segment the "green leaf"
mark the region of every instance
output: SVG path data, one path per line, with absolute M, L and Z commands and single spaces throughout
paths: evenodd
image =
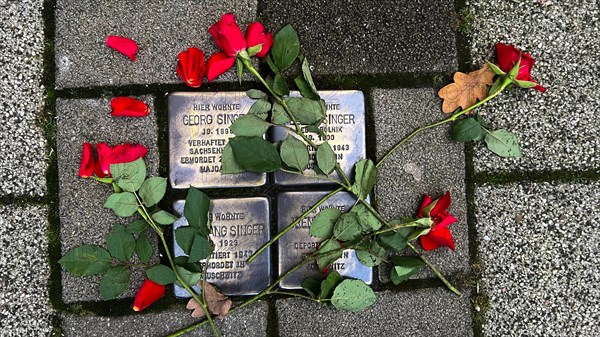
M 318 298 L 321 299 L 330 299 L 333 294 L 334 290 L 343 280 L 342 276 L 336 271 L 331 271 L 327 276 L 325 280 L 322 281 Z
M 361 235 L 362 229 L 360 224 L 358 218 L 355 213 L 349 212 L 350 213 L 343 214 L 338 220 L 334 226 L 334 237 L 342 241 L 347 241 L 358 238 Z
M 112 257 L 124 262 L 130 259 L 135 251 L 136 244 L 135 239 L 132 234 L 128 233 L 123 225 L 115 224 L 111 229 L 106 238 L 107 248 Z
M 336 155 L 327 141 L 318 146 L 316 154 L 316 158 L 318 166 L 322 172 L 328 175 L 332 173 L 335 168 L 337 161 Z
M 248 112 L 249 115 L 255 115 L 263 119 L 264 121 L 268 115 L 268 113 L 271 109 L 271 104 L 268 100 L 263 98 L 256 101 L 250 108 Z
M 146 270 L 146 274 L 149 279 L 159 284 L 164 285 L 170 284 L 175 282 L 176 276 L 172 269 L 162 264 L 158 264 L 153 266 Z
M 311 93 L 306 95 L 303 93 L 301 94 L 305 97 L 313 99 L 318 100 L 320 99 L 319 94 L 315 85 L 311 74 L 310 67 L 306 58 L 307 57 L 302 57 L 302 66 L 301 64 L 302 74 L 304 79 L 308 85 L 309 88 Z
M 321 101 L 312 100 L 307 98 L 292 97 L 285 100 L 288 107 L 299 123 L 304 124 L 320 124 L 325 117 L 325 110 L 324 106 Z
M 250 114 L 246 114 L 238 117 L 235 121 L 230 127 L 231 131 L 237 136 L 245 136 L 249 137 L 256 136 L 262 136 L 272 124 L 264 120 L 256 115 Z
M 126 163 L 118 164 L 111 164 L 110 167 L 111 174 L 113 178 L 117 185 L 125 191 L 133 192 L 138 190 L 140 188 L 146 177 L 146 167 L 142 157 L 134 161 Z
M 368 267 L 377 266 L 384 262 L 387 256 L 385 249 L 380 246 L 377 242 L 371 242 L 365 249 L 361 249 L 356 251 L 357 257 L 361 263 Z
M 175 266 L 176 269 L 178 273 L 185 283 L 190 287 L 192 287 L 196 285 L 201 278 L 202 274 L 200 272 L 196 271 L 191 271 L 181 266 Z M 181 286 L 177 280 L 176 284 L 180 285 Z M 191 263 L 187 266 L 192 265 Z
M 378 240 L 379 244 L 384 247 L 392 251 L 400 252 L 406 248 L 407 244 L 407 238 L 400 233 L 396 232 L 391 232 L 389 233 L 385 233 L 381 235 Z
M 323 242 L 319 248 L 316 253 L 321 256 L 316 259 L 316 261 L 318 266 L 320 270 L 323 270 L 332 264 L 333 262 L 342 257 L 342 252 L 340 243 L 334 239 L 330 239 Z
M 248 171 L 262 173 L 273 172 L 279 169 L 281 162 L 277 149 L 269 142 L 259 137 L 234 137 L 229 140 L 232 147 L 235 158 L 242 168 Z
M 123 217 L 128 217 L 132 215 L 137 211 L 138 207 L 138 203 L 136 198 L 133 193 L 129 192 L 122 192 L 120 193 L 114 193 L 109 196 L 106 201 L 104 205 L 105 209 L 106 208 L 112 209 L 114 213 L 118 216 Z
M 274 78 L 274 81 L 273 90 L 277 95 L 281 96 L 285 96 L 289 95 L 289 89 L 284 78 L 280 75 L 276 74 Z
M 72 249 L 57 262 L 65 269 L 76 276 L 81 276 L 96 275 L 105 272 L 110 266 L 111 257 L 108 251 L 96 245 L 82 245 Z
M 487 64 L 496 75 L 505 75 L 506 73 L 499 68 L 496 64 L 489 62 L 487 62 Z
M 189 255 L 191 250 L 194 239 L 199 230 L 193 227 L 186 226 L 184 227 L 180 227 L 175 230 L 175 238 L 177 243 L 182 250 L 185 254 Z
M 136 241 L 136 243 L 135 250 L 137 255 L 141 262 L 146 263 L 150 260 L 153 254 L 153 249 L 148 239 L 145 234 L 141 233 L 138 237 Z
M 167 179 L 160 177 L 150 177 L 143 182 L 139 190 L 139 195 L 142 199 L 143 203 L 148 207 L 150 207 L 156 204 L 163 198 L 166 191 L 167 185 Z
M 516 135 L 504 129 L 500 129 L 492 132 L 490 132 L 486 135 L 485 140 L 488 148 L 494 153 L 502 157 L 520 157 L 522 156 Z
M 311 236 L 325 239 L 330 238 L 333 234 L 333 229 L 335 224 L 342 214 L 340 210 L 336 208 L 328 208 L 321 210 L 313 220 L 310 226 L 309 232 Z
M 377 177 L 378 171 L 376 167 L 373 162 L 369 159 L 363 159 L 355 164 L 355 181 L 352 187 L 352 192 L 360 199 L 364 200 L 369 194 L 373 188 Z
M 302 74 L 299 74 L 294 80 L 295 83 L 302 96 L 313 100 L 319 100 L 320 98 L 318 95 L 314 94 L 311 88 L 310 89 L 310 84 L 307 82 Z
M 417 273 L 426 264 L 419 258 L 415 257 L 397 256 L 393 256 L 390 261 L 395 265 L 391 272 L 391 279 L 394 284 L 397 285 L 408 279 L 413 275 Z
M 170 225 L 174 223 L 177 219 L 177 217 L 170 213 L 163 210 L 161 210 L 151 215 L 152 219 L 158 223 L 162 225 Z
M 273 73 L 278 74 L 280 73 L 280 71 L 275 64 L 272 59 L 271 54 L 267 54 L 267 55 L 265 58 L 267 62 L 268 66 L 269 66 Z M 268 84 L 268 81 L 267 82 Z
M 234 157 L 233 150 L 229 142 L 228 142 L 223 149 L 223 152 L 221 158 L 222 170 L 222 174 L 236 174 L 244 172 L 244 170 L 239 164 Z
M 291 25 L 288 24 L 279 31 L 275 36 L 273 45 L 270 51 L 271 57 L 276 69 L 282 72 L 289 68 L 294 61 L 298 57 L 300 46 L 297 34 Z
M 282 142 L 280 150 L 281 158 L 286 165 L 292 168 L 296 169 L 300 171 L 304 171 L 309 163 L 309 153 L 306 144 L 294 137 L 290 135 Z
M 124 293 L 127 289 L 129 285 L 131 272 L 125 267 L 123 266 L 113 266 L 108 269 L 101 279 L 99 285 L 99 289 L 103 299 L 108 300 L 114 299 L 118 297 Z
M 339 310 L 345 310 L 353 312 L 358 312 L 372 305 L 376 300 L 376 296 L 372 289 L 361 280 L 356 280 L 346 279 L 339 284 L 335 289 L 332 298 L 332 305 Z
M 141 219 L 132 222 L 128 225 L 126 227 L 126 231 L 131 234 L 139 234 L 145 231 L 146 229 L 149 225 L 145 220 Z
M 251 89 L 246 92 L 246 93 L 249 98 L 255 99 L 259 99 L 263 98 L 267 96 L 263 91 L 255 89 Z
M 188 222 L 189 226 L 197 229 L 199 234 L 208 239 L 210 232 L 210 224 L 208 219 L 210 208 L 210 200 L 208 196 L 196 188 L 191 187 L 188 191 L 184 208 L 184 216 Z
M 312 278 L 306 278 L 303 282 L 302 280 L 301 286 L 312 298 L 316 298 L 319 294 L 320 288 L 322 283 Z
M 354 206 L 351 210 L 352 213 L 356 214 L 360 224 L 363 233 L 368 233 L 379 230 L 382 226 L 382 224 L 369 210 L 364 204 L 360 203 Z
M 478 122 L 473 118 L 467 118 L 459 120 L 455 123 L 452 129 L 451 133 L 451 137 L 454 141 L 463 142 L 475 140 L 479 140 L 483 139 L 486 133 L 479 122 Z
M 274 103 L 273 105 L 272 112 L 272 117 L 271 119 L 273 124 L 281 125 L 285 124 L 291 121 L 291 120 L 282 105 L 278 103 Z
M 211 242 L 207 239 L 199 235 L 195 235 L 191 249 L 189 255 L 189 263 L 193 263 L 204 259 L 211 255 L 213 251 L 213 246 Z
M 239 84 L 241 84 L 243 80 L 243 74 L 244 68 L 243 61 L 237 58 L 236 59 L 237 74 L 238 76 Z

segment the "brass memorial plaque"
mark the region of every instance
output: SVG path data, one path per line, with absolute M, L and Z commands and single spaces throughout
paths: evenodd
M 239 187 L 251 187 L 264 185 L 266 181 L 266 175 L 257 173 L 221 174 L 221 155 L 228 139 L 234 136 L 228 128 L 238 116 L 246 114 L 255 100 L 248 98 L 245 92 L 177 92 L 169 94 L 168 103 L 170 182 L 173 188 L 184 189 L 192 186 L 200 188 Z
M 207 281 L 216 285 L 225 295 L 254 295 L 265 289 L 271 283 L 270 253 L 268 248 L 255 260 L 250 264 L 246 264 L 247 258 L 270 239 L 269 226 L 269 216 L 270 212 L 268 199 L 260 197 L 252 198 L 216 199 L 211 200 L 209 217 L 212 227 L 211 239 L 215 246 L 214 252 L 208 260 Z M 173 224 L 173 231 L 179 227 L 188 225 L 187 220 L 182 216 L 185 203 L 184 199 L 173 203 L 173 210 L 180 218 Z M 184 288 L 175 286 L 175 295 L 179 297 L 190 297 Z M 174 248 L 175 256 L 185 255 L 174 238 Z M 200 265 L 205 265 L 207 261 L 201 261 Z
M 338 157 L 338 161 L 342 169 L 350 178 L 353 174 L 353 167 L 354 163 L 366 157 L 365 124 L 365 109 L 364 94 L 360 91 L 331 91 L 319 91 L 319 93 L 327 108 L 327 117 L 320 128 L 325 134 L 325 139 L 314 133 L 306 133 L 317 145 L 327 140 Z M 302 176 L 281 171 L 275 172 L 275 183 L 280 185 L 332 184 L 329 180 L 315 178 L 316 174 L 313 168 L 315 162 L 316 150 L 310 147 L 310 158 L 309 167 Z M 273 141 L 280 141 L 287 137 L 288 131 L 282 127 L 274 127 L 272 133 Z M 332 177 L 340 179 L 335 172 Z M 295 92 L 292 96 L 298 96 Z
M 310 224 L 319 211 L 326 208 L 335 207 L 346 213 L 352 207 L 356 201 L 350 193 L 344 192 L 339 192 L 323 204 L 315 211 L 306 217 L 294 228 L 281 237 L 278 243 L 278 272 L 280 276 L 294 266 L 301 262 L 304 257 L 317 249 L 320 239 L 309 235 Z M 306 210 L 329 192 L 287 192 L 279 195 L 277 200 L 278 218 L 278 229 L 281 230 L 291 223 Z M 343 250 L 343 256 L 332 264 L 331 269 L 337 271 L 344 276 L 362 280 L 370 285 L 372 281 L 372 268 L 366 266 L 359 262 L 354 250 Z M 326 276 L 318 267 L 315 261 L 303 266 L 299 269 L 282 280 L 280 287 L 286 289 L 299 289 L 304 279 L 311 277 L 317 279 L 322 279 Z

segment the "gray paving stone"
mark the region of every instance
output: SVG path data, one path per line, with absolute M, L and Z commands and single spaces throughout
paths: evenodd
M 64 335 L 68 337 L 82 336 L 91 337 L 138 336 L 164 336 L 190 325 L 199 320 L 190 316 L 190 311 L 183 306 L 177 306 L 177 308 L 158 313 L 146 314 L 142 313 L 121 317 L 108 317 L 78 316 L 70 315 L 63 318 L 62 326 Z M 216 319 L 216 324 L 222 336 L 235 337 L 239 336 L 250 337 L 266 337 L 266 329 L 268 305 L 264 302 L 259 301 L 235 313 L 230 314 L 223 320 Z M 186 334 L 186 336 L 213 336 L 212 331 L 206 326 Z
M 119 118 L 110 116 L 110 98 L 96 99 L 57 99 L 57 148 L 59 176 L 59 208 L 60 212 L 62 252 L 64 254 L 73 247 L 86 243 L 104 245 L 106 235 L 114 223 L 128 224 L 130 220 L 120 218 L 113 214 L 111 210 L 103 208 L 104 201 L 112 192 L 110 185 L 102 184 L 90 179 L 83 179 L 78 177 L 83 142 L 99 143 L 104 141 L 112 146 L 123 143 L 139 143 L 145 145 L 149 150 L 145 159 L 149 175 L 156 175 L 158 168 L 157 129 L 153 105 L 153 96 L 140 97 L 152 108 L 149 116 L 138 118 Z M 75 277 L 64 271 L 62 275 L 63 297 L 64 302 L 100 300 L 98 288 L 99 277 Z M 142 270 L 135 270 L 132 283 L 125 296 L 133 296 L 145 277 Z M 150 238 L 156 239 L 153 234 Z
M 479 250 L 483 265 L 482 289 L 489 297 L 489 310 L 485 313 L 484 334 L 488 336 L 572 336 L 591 337 L 600 335 L 600 270 L 598 266 L 600 262 L 600 221 L 597 215 L 600 202 L 600 182 L 588 184 L 515 184 L 507 186 L 482 186 L 476 190 L 478 235 L 480 244 Z
M 0 196 L 11 195 L 42 196 L 46 193 L 45 171 L 47 166 L 47 154 L 46 145 L 42 130 L 39 126 L 50 122 L 40 118 L 43 109 L 44 91 L 41 83 L 43 74 L 43 55 L 42 1 L 0 2 L 0 87 L 0 106 L 2 110 L 0 128 Z
M 326 337 L 331 336 L 360 337 L 369 336 L 426 337 L 465 337 L 473 335 L 471 324 L 470 304 L 467 294 L 459 297 L 441 288 L 433 288 L 400 293 L 390 292 L 382 292 L 377 294 L 378 298 L 376 303 L 371 307 L 359 313 L 353 313 L 336 310 L 332 307 L 301 299 L 288 299 L 276 301 L 280 336 L 284 337 L 303 336 L 315 336 Z
M 261 16 L 269 29 L 276 31 L 290 22 L 299 33 L 302 49 L 317 74 L 377 74 L 395 72 L 415 72 L 452 71 L 457 68 L 457 60 L 453 28 L 454 2 L 449 0 L 403 0 L 374 2 L 366 0 L 342 1 L 284 1 L 270 0 L 265 2 Z
M 506 1 L 478 0 L 469 2 L 474 15 L 472 55 L 479 65 L 485 60 L 493 60 L 494 43 L 499 42 L 515 44 L 532 54 L 536 61 L 532 76 L 548 89 L 546 93 L 522 89 L 511 90 L 508 94 L 503 93 L 499 100 L 480 110 L 493 127 L 510 129 L 518 135 L 523 152 L 523 158 L 501 158 L 492 154 L 481 145 L 476 147 L 475 158 L 476 171 L 489 172 L 547 170 L 591 170 L 600 168 L 600 136 L 600 126 L 597 121 L 597 114 L 600 109 L 600 77 L 597 72 L 600 65 L 600 7 L 598 1 Z
M 48 296 L 47 283 L 50 272 L 46 254 L 47 248 L 47 208 L 39 206 L 32 206 L 0 205 L 0 240 L 2 244 L 0 255 L 0 335 L 7 337 L 11 336 L 38 336 L 47 335 L 51 329 L 51 316 L 53 312 Z
M 424 194 L 428 194 L 434 198 L 441 196 L 449 190 L 452 200 L 449 212 L 459 220 L 449 227 L 455 239 L 456 252 L 444 247 L 426 253 L 444 274 L 469 271 L 468 234 L 465 193 L 465 162 L 463 145 L 452 141 L 449 137 L 449 127 L 443 126 L 422 132 L 397 150 L 382 166 L 376 188 L 376 198 L 378 209 L 385 218 L 392 219 L 415 216 L 421 203 Z M 432 89 L 408 89 L 386 90 L 378 89 L 373 91 L 374 116 L 377 153 L 379 159 L 401 139 L 418 127 L 435 122 L 446 117 L 441 111 L 440 101 Z M 389 268 L 381 267 L 380 278 L 384 283 L 389 281 Z M 428 271 L 420 273 L 417 277 L 429 277 L 434 275 Z
M 225 13 L 233 11 L 242 27 L 254 20 L 256 12 L 256 0 L 248 0 L 224 1 L 212 0 L 200 2 L 188 0 L 174 2 L 163 0 L 159 1 L 127 0 L 106 1 L 82 0 L 58 0 L 56 8 L 56 88 L 91 86 L 160 83 L 182 83 L 175 71 L 178 52 L 194 46 L 205 51 L 206 58 L 218 49 L 207 29 Z M 108 35 L 119 35 L 131 38 L 139 44 L 138 59 L 133 62 L 105 45 L 105 40 Z M 219 80 L 236 81 L 235 71 L 231 70 L 227 75 L 221 76 Z

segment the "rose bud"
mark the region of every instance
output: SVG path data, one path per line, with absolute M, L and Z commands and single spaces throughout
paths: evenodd
M 116 97 L 111 100 L 111 112 L 112 116 L 117 117 L 141 117 L 145 116 L 149 114 L 149 109 L 146 103 L 137 99 L 129 97 Z
M 218 52 L 210 56 L 207 62 L 206 67 L 207 70 L 206 73 L 207 80 L 210 82 L 225 72 L 232 67 L 235 63 L 235 58 L 229 56 L 223 52 Z
M 204 56 L 203 50 L 193 47 L 179 53 L 176 71 L 179 76 L 189 87 L 196 88 L 200 87 L 202 83 L 202 79 L 205 73 Z
M 440 198 L 434 201 L 426 194 L 417 215 L 419 218 L 428 217 L 432 220 L 433 223 L 430 230 L 427 234 L 420 237 L 420 241 L 423 249 L 429 251 L 437 248 L 441 246 L 445 246 L 453 250 L 455 249 L 454 241 L 451 232 L 447 227 L 458 220 L 446 211 L 450 204 L 451 200 L 449 192 L 446 192 L 446 194 Z
M 138 50 L 138 44 L 133 40 L 125 37 L 117 36 L 108 36 L 106 40 L 106 45 L 115 50 L 130 58 L 134 62 L 136 59 L 136 54 Z
M 81 161 L 79 171 L 79 176 L 83 178 L 88 178 L 92 176 L 94 172 L 95 165 L 93 153 L 93 147 L 91 143 L 83 143 L 83 149 Z
M 209 31 L 219 48 L 225 53 L 230 56 L 234 56 L 238 53 L 246 48 L 246 41 L 239 27 L 236 23 L 233 13 L 227 13 L 222 16 L 221 20 L 217 22 L 209 28 Z
M 262 45 L 261 50 L 255 54 L 257 57 L 264 58 L 270 49 L 273 44 L 273 37 L 271 33 L 265 31 L 264 27 L 261 23 L 257 22 L 253 22 L 247 27 L 246 32 L 246 40 L 248 48 L 254 47 L 258 45 Z
M 133 311 L 141 311 L 143 310 L 164 296 L 166 291 L 166 286 L 158 284 L 154 282 L 147 278 L 138 291 L 135 296 L 133 307 Z
M 510 72 L 514 65 L 520 60 L 520 64 L 519 71 L 515 80 L 533 82 L 537 84 L 532 88 L 541 92 L 545 92 L 546 90 L 543 86 L 539 85 L 532 77 L 530 72 L 534 64 L 534 60 L 529 53 L 522 52 L 514 46 L 500 43 L 496 43 L 497 56 L 497 60 L 499 68 L 506 73 Z

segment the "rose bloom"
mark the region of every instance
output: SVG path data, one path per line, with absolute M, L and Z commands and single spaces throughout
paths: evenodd
M 453 250 L 455 249 L 454 241 L 451 232 L 447 227 L 458 220 L 446 211 L 450 204 L 451 200 L 449 192 L 446 192 L 446 194 L 433 202 L 429 195 L 425 194 L 424 199 L 418 212 L 418 217 L 421 218 L 428 216 L 424 214 L 425 209 L 435 201 L 435 205 L 430 209 L 429 216 L 433 222 L 433 223 L 429 233 L 420 237 L 420 241 L 423 249 L 429 251 L 437 248 L 441 246 L 445 246 Z
M 246 40 L 248 48 L 261 44 L 262 46 L 261 50 L 255 55 L 263 59 L 269 51 L 273 43 L 273 37 L 271 33 L 266 31 L 263 25 L 259 22 L 253 22 L 247 27 L 246 32 Z
M 235 21 L 234 13 L 227 13 L 222 16 L 221 20 L 217 22 L 208 29 L 210 33 L 221 50 L 228 55 L 233 57 L 238 53 L 246 48 L 246 41 L 240 28 Z
M 497 57 L 497 62 L 500 69 L 505 72 L 508 73 L 519 60 L 520 57 L 520 66 L 519 71 L 516 77 L 517 80 L 534 82 L 537 83 L 532 77 L 530 72 L 534 65 L 534 60 L 529 53 L 522 52 L 514 46 L 500 43 L 496 43 Z M 541 92 L 547 91 L 544 87 L 538 84 L 532 88 Z

